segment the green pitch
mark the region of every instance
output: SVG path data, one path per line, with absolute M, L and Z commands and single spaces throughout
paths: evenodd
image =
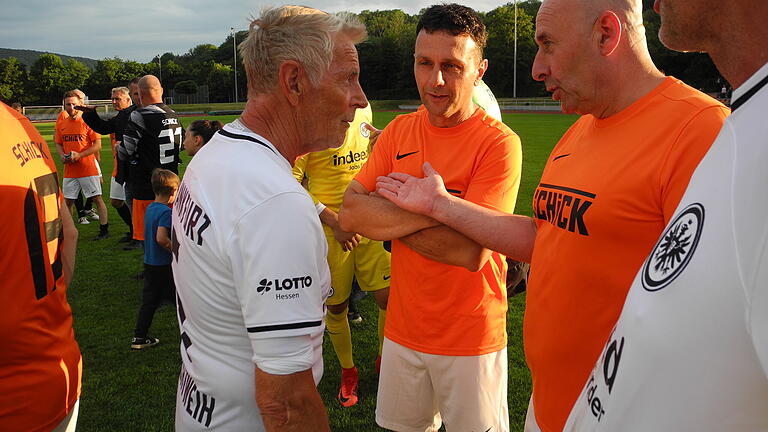
M 78 226 L 79 238 L 75 277 L 67 295 L 73 310 L 75 333 L 83 354 L 83 381 L 78 431 L 172 431 L 174 423 L 175 394 L 180 363 L 179 338 L 175 308 L 163 305 L 156 314 L 149 334 L 161 340 L 159 346 L 143 351 L 131 351 L 129 346 L 140 302 L 142 282 L 135 277 L 142 270 L 143 256 L 141 251 L 124 251 L 117 241 L 126 231 L 124 224 L 108 203 L 108 185 L 113 162 L 108 138 L 104 138 L 101 153 L 101 165 L 105 181 L 104 193 L 109 213 L 111 239 L 96 242 L 91 240 L 98 234 L 98 222 Z M 360 402 L 354 407 L 342 410 L 335 398 L 338 390 L 340 370 L 329 340 L 324 348 L 325 372 L 319 390 L 327 408 L 332 431 L 379 431 L 374 419 L 377 379 L 374 368 L 376 353 L 376 309 L 371 297 L 366 297 L 361 303 L 362 324 L 352 324 L 355 361 L 360 373 Z M 521 137 L 523 145 L 523 172 L 516 213 L 530 215 L 532 195 L 548 155 L 554 145 L 577 117 L 557 114 L 504 114 L 504 121 Z M 530 376 L 525 363 L 522 346 L 522 323 L 525 295 L 510 299 L 508 318 L 509 346 L 509 405 L 512 430 L 521 431 L 530 393 Z M 49 144 L 52 154 L 56 155 L 53 139 L 53 123 L 37 123 L 37 127 Z M 394 112 L 374 112 L 374 124 L 381 129 L 398 114 Z M 217 119 L 226 124 L 236 116 L 182 117 L 185 126 L 197 118 Z

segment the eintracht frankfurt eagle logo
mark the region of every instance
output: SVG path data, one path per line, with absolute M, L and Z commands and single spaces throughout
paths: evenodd
M 366 127 L 367 125 L 367 123 L 365 122 L 361 122 L 359 128 L 360 133 L 362 137 L 367 138 L 369 138 L 370 134 L 370 130 Z
M 698 244 L 704 224 L 704 207 L 698 203 L 694 203 L 685 208 L 667 227 L 642 268 L 642 284 L 647 291 L 658 291 L 670 284 L 683 270 L 688 264 Z

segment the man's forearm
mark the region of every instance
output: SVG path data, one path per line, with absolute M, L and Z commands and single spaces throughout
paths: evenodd
M 265 372 L 256 367 L 255 371 L 256 381 L 256 401 L 261 413 L 262 419 L 266 430 L 270 432 L 323 432 L 330 431 L 326 410 L 315 386 L 311 369 L 287 375 L 273 375 Z
M 83 113 L 82 117 L 84 121 L 91 129 L 100 134 L 105 135 L 115 132 L 114 116 L 108 120 L 104 120 L 100 117 L 96 111 L 87 111 Z
M 61 254 L 64 280 L 68 287 L 72 279 L 74 272 L 78 232 L 71 217 L 70 210 L 63 201 L 59 209 L 59 214 L 61 219 L 63 234 L 63 242 L 61 246 Z
M 339 217 L 341 228 L 346 231 L 355 232 L 374 240 L 390 240 L 403 237 L 423 229 L 441 225 L 440 223 L 429 217 L 412 213 L 398 207 L 391 202 L 380 197 L 357 193 L 353 193 L 345 196 L 344 204 L 340 210 Z
M 65 154 L 64 150 L 63 145 L 59 143 L 55 143 L 56 149 L 60 157 L 63 157 Z
M 425 229 L 404 237 L 400 238 L 409 248 L 430 259 L 446 264 L 463 267 L 470 271 L 480 271 L 491 255 L 491 251 L 484 248 L 464 235 L 446 225 Z
M 530 262 L 536 235 L 536 225 L 530 217 L 505 213 L 485 208 L 471 202 L 451 196 L 438 200 L 431 215 L 437 220 L 454 229 L 486 248 L 499 252 L 517 261 Z
M 99 152 L 101 148 L 101 144 L 99 139 L 99 141 L 93 141 L 91 146 L 87 149 L 84 151 L 79 153 L 80 157 L 85 157 L 95 153 Z

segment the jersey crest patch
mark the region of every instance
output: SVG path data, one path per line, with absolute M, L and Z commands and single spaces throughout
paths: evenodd
M 370 136 L 370 131 L 366 126 L 369 124 L 365 122 L 361 122 L 359 126 L 359 130 L 362 137 L 365 138 L 369 138 Z
M 642 273 L 642 285 L 648 291 L 658 291 L 669 285 L 684 269 L 690 261 L 697 247 L 704 225 L 704 207 L 698 203 L 693 203 L 684 209 L 667 227 L 643 266 Z

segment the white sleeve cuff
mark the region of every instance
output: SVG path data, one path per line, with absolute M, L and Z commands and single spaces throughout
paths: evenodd
M 274 375 L 286 375 L 307 370 L 312 368 L 314 363 L 313 343 L 310 335 L 298 335 L 300 336 L 269 338 L 250 340 L 254 351 L 252 360 L 262 371 Z
M 315 209 L 316 209 L 318 215 L 323 212 L 326 207 L 324 204 L 318 201 L 315 205 Z

